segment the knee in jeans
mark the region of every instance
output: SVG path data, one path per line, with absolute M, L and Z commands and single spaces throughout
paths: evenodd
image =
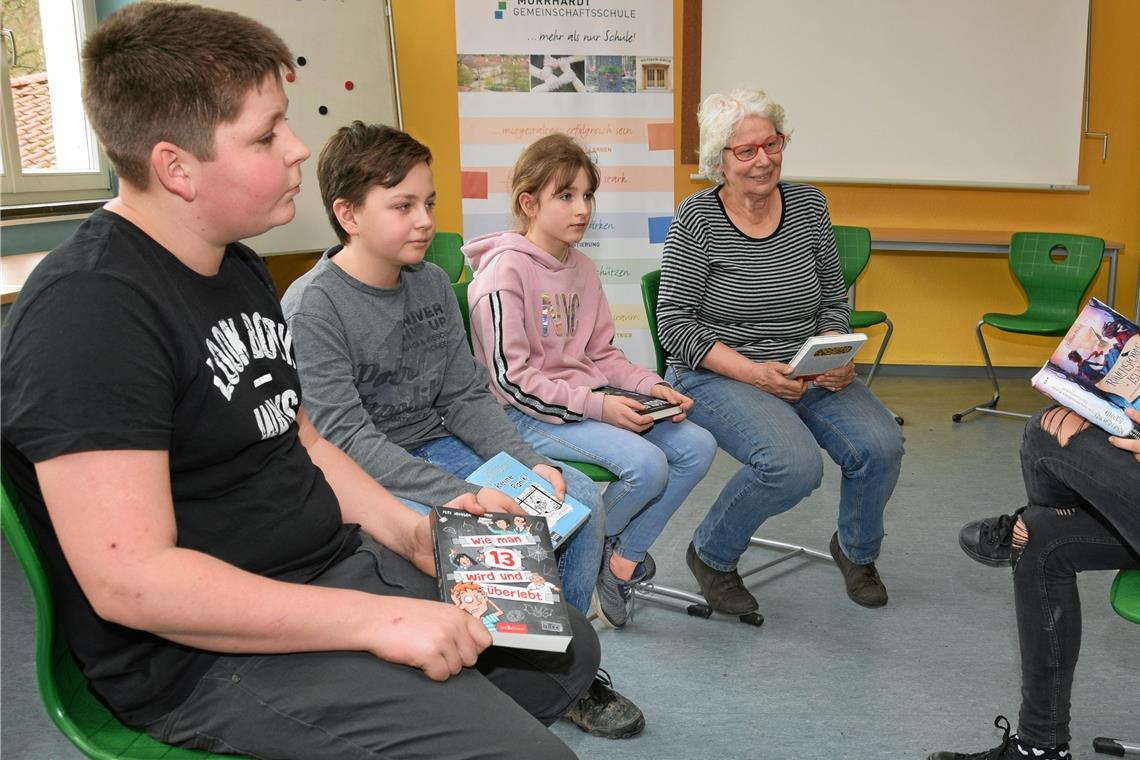
M 1088 428 L 1089 422 L 1068 408 L 1060 406 L 1056 406 L 1045 412 L 1040 419 L 1041 428 L 1052 435 L 1062 447 L 1067 446 L 1072 436 Z
M 814 450 L 785 450 L 754 455 L 749 465 L 758 479 L 770 486 L 779 486 L 798 498 L 805 497 L 821 485 L 823 476 L 823 468 L 822 457 Z
M 665 453 L 655 446 L 648 444 L 644 451 L 638 451 L 632 458 L 632 464 L 624 469 L 621 474 L 621 479 L 636 488 L 643 488 L 654 493 L 659 493 L 665 489 L 669 478 L 669 463 Z
M 1063 522 L 1055 522 L 1055 520 L 1063 521 L 1076 515 L 1076 507 L 1064 507 L 1039 510 L 1031 510 L 1018 515 L 1013 527 L 1011 546 L 1014 551 L 1023 554 L 1037 548 L 1042 543 L 1048 543 L 1048 536 L 1056 534 L 1065 530 Z M 1030 542 L 1031 533 L 1038 534 L 1043 534 L 1047 537 L 1042 541 Z M 1030 523 L 1034 523 L 1034 530 L 1030 530 Z
M 686 440 L 686 450 L 683 454 L 693 469 L 702 469 L 706 470 L 710 467 L 718 449 L 718 445 L 713 435 L 702 427 L 694 425 L 689 428 Z

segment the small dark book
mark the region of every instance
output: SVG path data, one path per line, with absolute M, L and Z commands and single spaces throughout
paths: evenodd
M 681 407 L 669 401 L 633 391 L 623 389 L 608 385 L 595 389 L 595 391 L 611 395 L 623 396 L 639 401 L 643 406 L 642 414 L 650 417 L 655 421 L 670 418 L 682 412 Z
M 561 582 L 546 520 L 542 517 L 490 512 L 478 517 L 464 511 L 437 507 L 432 516 L 436 569 L 442 599 L 459 607 L 480 620 L 491 634 L 494 645 L 550 651 L 565 652 L 571 639 L 569 616 L 561 592 Z

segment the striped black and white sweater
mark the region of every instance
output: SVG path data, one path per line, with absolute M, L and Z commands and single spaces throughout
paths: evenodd
M 849 309 L 826 201 L 821 192 L 812 186 L 781 183 L 782 213 L 777 229 L 766 238 L 748 237 L 730 221 L 720 197 L 720 185 L 694 194 L 679 204 L 664 245 L 657 316 L 660 341 L 669 355 L 669 364 L 698 368 L 718 340 L 753 361 L 788 361 L 808 337 L 829 331 L 848 332 Z

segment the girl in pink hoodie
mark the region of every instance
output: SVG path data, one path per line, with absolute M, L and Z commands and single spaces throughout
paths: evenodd
M 693 401 L 672 389 L 659 375 L 629 361 L 613 343 L 614 325 L 594 262 L 573 247 L 583 237 L 592 214 L 600 173 L 580 145 L 564 134 L 552 134 L 526 147 L 514 167 L 511 178 L 512 212 L 522 230 L 486 235 L 472 240 L 463 249 L 476 275 L 469 289 L 473 350 L 491 373 L 491 387 L 524 437 L 537 451 L 551 458 L 596 463 L 619 477 L 605 491 L 607 545 L 594 596 L 594 606 L 603 622 L 618 628 L 627 622 L 631 583 L 648 579 L 655 570 L 647 549 L 710 466 L 717 446 L 711 434 L 684 418 Z M 638 400 L 597 390 L 607 385 L 667 400 L 681 407 L 683 413 L 655 424 Z

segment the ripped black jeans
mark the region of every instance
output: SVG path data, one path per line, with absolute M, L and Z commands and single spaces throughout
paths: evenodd
M 1020 455 L 1029 505 L 1020 516 L 1028 530 L 1028 541 L 1016 559 L 1013 576 L 1022 668 L 1022 701 L 1017 734 L 1030 743 L 1047 746 L 1070 742 L 1070 695 L 1081 642 L 1081 609 L 1075 573 L 1087 570 L 1109 570 L 1140 567 L 1140 464 L 1133 454 L 1113 447 L 1104 431 L 1092 425 L 1072 436 L 1065 446 L 1041 424 L 1045 411 L 1033 417 L 1026 426 Z

